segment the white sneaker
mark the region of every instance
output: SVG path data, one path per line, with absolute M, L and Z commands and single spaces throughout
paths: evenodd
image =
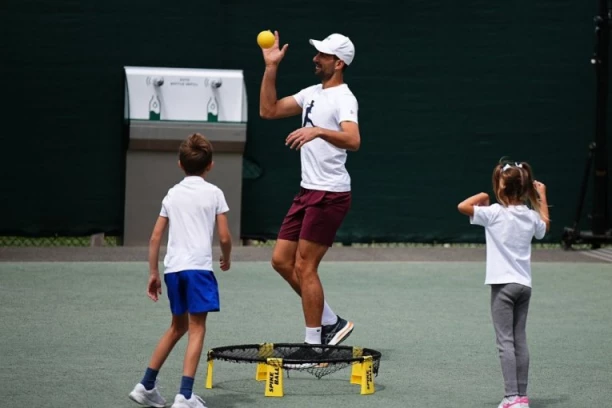
M 129 396 L 130 399 L 139 404 L 144 406 L 158 408 L 165 408 L 166 402 L 159 392 L 157 386 L 150 390 L 146 390 L 146 388 L 139 382 L 130 393 Z
M 508 398 L 506 397 L 505 396 L 498 406 L 498 408 L 522 408 L 522 399 L 516 396 Z
M 195 394 L 192 394 L 191 399 L 186 399 L 184 395 L 178 393 L 175 398 L 174 402 L 171 408 L 207 408 L 204 400 Z

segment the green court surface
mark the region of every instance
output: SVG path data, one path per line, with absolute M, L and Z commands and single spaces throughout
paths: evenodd
M 383 352 L 375 395 L 361 396 L 358 386 L 349 384 L 350 369 L 345 369 L 319 380 L 309 374 L 292 371 L 285 377 L 285 398 L 264 397 L 264 383 L 254 381 L 255 365 L 215 362 L 214 389 L 204 389 L 206 366 L 204 351 L 194 391 L 205 399 L 209 408 L 266 407 L 403 407 L 452 408 L 496 407 L 503 395 L 501 372 L 489 312 L 489 292 L 484 283 L 484 263 L 414 263 L 326 262 L 321 269 L 327 299 L 338 314 L 354 321 L 357 327 L 345 345 L 363 346 Z M 155 344 L 170 320 L 166 296 L 156 305 L 145 296 L 147 269 L 145 262 L 83 263 L 0 263 L 0 301 L 3 307 L 0 322 L 0 407 L 83 407 L 124 408 L 137 407 L 126 395 L 141 378 Z M 534 286 L 528 324 L 528 340 L 531 354 L 530 395 L 532 408 L 567 407 L 612 407 L 612 266 L 604 264 L 584 263 L 534 263 Z M 303 342 L 304 330 L 299 299 L 265 262 L 235 262 L 230 272 L 217 272 L 221 295 L 221 312 L 210 315 L 205 350 L 225 345 L 270 342 Z M 179 388 L 186 339 L 181 341 L 159 375 L 161 390 L 170 403 Z

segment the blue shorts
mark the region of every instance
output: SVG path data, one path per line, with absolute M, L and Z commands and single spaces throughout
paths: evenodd
M 217 281 L 213 272 L 205 270 L 184 270 L 186 271 L 174 272 L 165 274 L 164 278 L 167 288 L 171 311 L 173 315 L 181 315 L 189 312 L 189 314 L 211 312 L 216 312 L 220 310 L 219 301 L 219 294 Z

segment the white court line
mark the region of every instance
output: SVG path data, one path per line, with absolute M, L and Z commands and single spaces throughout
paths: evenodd
M 590 257 L 606 261 L 612 263 L 612 249 L 608 248 L 604 248 L 595 250 L 587 251 L 582 251 L 582 254 Z

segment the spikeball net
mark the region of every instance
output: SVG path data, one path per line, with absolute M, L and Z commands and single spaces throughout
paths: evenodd
M 236 345 L 213 348 L 208 353 L 208 370 L 206 384 L 206 388 L 212 388 L 213 364 L 215 360 L 236 363 L 253 363 L 257 364 L 255 380 L 266 381 L 265 396 L 283 396 L 283 371 L 291 370 L 310 373 L 319 379 L 323 377 L 348 367 L 352 367 L 350 382 L 361 386 L 361 394 L 374 394 L 374 377 L 378 375 L 380 365 L 381 353 L 375 350 L 359 347 L 280 343 L 263 343 L 259 344 Z

